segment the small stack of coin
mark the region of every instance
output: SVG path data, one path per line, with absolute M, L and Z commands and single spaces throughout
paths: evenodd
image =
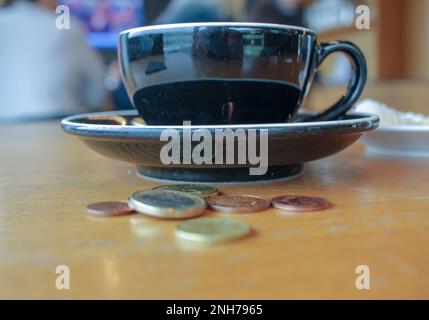
M 271 200 L 273 207 L 285 211 L 300 212 L 317 211 L 326 209 L 331 207 L 333 205 L 327 200 L 322 198 L 318 198 L 314 197 L 304 196 L 287 195 L 283 196 L 276 197 Z
M 238 221 L 221 218 L 199 218 L 186 221 L 177 225 L 176 230 L 176 236 L 182 239 L 203 242 L 210 242 L 208 243 L 229 241 L 241 238 L 247 235 L 251 232 L 251 228 L 248 224 Z
M 201 215 L 205 212 L 206 204 L 202 198 L 184 192 L 163 190 L 147 190 L 145 191 L 139 191 L 133 194 L 129 199 L 129 204 L 135 211 L 154 217 L 164 219 L 186 219 L 196 217 Z
M 207 199 L 218 195 L 219 194 L 218 189 L 212 186 L 195 184 L 177 184 L 173 185 L 167 185 L 159 186 L 152 189 L 155 190 L 160 190 L 177 191 L 184 192 Z
M 247 195 L 224 195 L 222 196 L 218 196 L 207 200 L 209 207 L 214 210 L 225 213 L 253 213 L 263 211 L 269 208 L 271 205 L 270 201 L 260 197 Z
M 183 239 L 209 243 L 226 241 L 238 239 L 250 234 L 252 228 L 247 223 L 215 217 L 192 219 L 204 214 L 207 205 L 213 210 L 224 213 L 253 213 L 263 211 L 271 207 L 287 212 L 303 212 L 324 210 L 329 208 L 333 205 L 326 199 L 306 196 L 286 195 L 274 197 L 271 201 L 258 196 L 246 195 L 219 195 L 218 189 L 212 186 L 197 184 L 176 184 L 159 186 L 149 190 L 138 191 L 131 195 L 128 201 L 110 201 L 94 203 L 87 207 L 87 215 L 102 217 L 112 217 L 130 214 L 135 211 L 153 217 L 164 219 L 191 219 L 177 225 L 175 233 L 178 238 Z M 149 233 L 154 233 L 157 229 L 151 229 Z M 148 234 L 145 229 L 144 236 Z

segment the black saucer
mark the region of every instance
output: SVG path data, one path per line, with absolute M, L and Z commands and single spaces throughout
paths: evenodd
M 137 111 L 125 111 L 96 113 L 80 115 L 67 118 L 62 121 L 62 126 L 65 131 L 79 137 L 91 148 L 97 152 L 110 158 L 128 162 L 137 165 L 139 175 L 152 179 L 160 180 L 194 182 L 231 183 L 260 181 L 294 177 L 301 173 L 304 163 L 324 158 L 337 153 L 349 146 L 359 139 L 364 132 L 375 129 L 378 125 L 378 116 L 359 113 L 349 114 L 338 120 L 333 121 L 275 124 L 196 126 L 190 127 L 191 131 L 202 129 L 208 129 L 213 136 L 215 129 L 244 129 L 247 133 L 249 129 L 259 130 L 264 129 L 268 130 L 268 172 L 264 175 L 249 175 L 250 164 L 241 165 L 235 164 L 227 165 L 205 164 L 201 165 L 191 164 L 163 165 L 160 159 L 160 151 L 167 142 L 160 140 L 161 133 L 166 129 L 176 129 L 183 135 L 183 126 L 149 126 L 137 118 Z

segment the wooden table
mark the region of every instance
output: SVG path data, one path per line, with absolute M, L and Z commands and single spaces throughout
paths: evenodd
M 100 200 L 126 199 L 135 190 L 152 188 L 156 183 L 137 178 L 133 166 L 104 158 L 89 150 L 77 138 L 65 135 L 56 122 L 0 127 L 0 298 L 121 298 L 166 299 L 333 298 L 429 298 L 429 160 L 384 159 L 367 157 L 358 145 L 336 156 L 307 165 L 304 175 L 294 180 L 265 184 L 219 186 L 224 193 L 246 193 L 270 197 L 283 194 L 299 194 L 326 197 L 336 206 L 324 212 L 287 215 L 273 209 L 262 213 L 245 215 L 228 215 L 208 212 L 208 216 L 225 216 L 250 223 L 255 231 L 251 237 L 236 242 L 212 245 L 201 245 L 176 241 L 173 231 L 177 222 L 157 220 L 140 215 L 115 218 L 88 218 L 85 213 L 86 204 Z M 370 290 L 358 290 L 355 285 L 357 265 L 367 265 L 370 269 Z M 55 285 L 57 265 L 67 265 L 70 270 L 70 290 L 58 290 Z

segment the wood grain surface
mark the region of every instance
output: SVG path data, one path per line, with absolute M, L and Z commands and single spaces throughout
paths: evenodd
M 62 132 L 57 122 L 0 126 L 0 298 L 53 298 L 57 299 L 80 298 L 205 299 L 220 298 L 224 299 L 341 298 L 365 299 L 384 298 L 429 298 L 429 160 L 370 158 L 364 154 L 361 146 L 355 146 L 336 156 L 307 165 L 302 176 L 294 180 L 261 184 L 217 186 L 225 194 L 242 193 L 270 197 L 285 194 L 313 195 L 327 198 L 334 204 L 334 208 L 321 212 L 288 215 L 273 209 L 261 213 L 236 215 L 207 212 L 207 216 L 221 216 L 248 222 L 255 232 L 246 239 L 225 244 L 203 245 L 175 240 L 174 232 L 176 221 L 162 221 L 139 215 L 114 218 L 91 218 L 85 215 L 85 208 L 89 203 L 106 200 L 126 200 L 133 191 L 151 188 L 160 184 L 135 177 L 135 168 L 130 165 L 104 158 L 91 151 L 77 139 Z M 71 275 L 71 290 L 58 290 L 55 285 L 57 265 L 68 265 Z M 355 269 L 359 264 L 370 267 L 370 290 L 357 290 Z

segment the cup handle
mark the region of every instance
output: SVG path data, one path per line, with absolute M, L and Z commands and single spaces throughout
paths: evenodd
M 365 57 L 359 48 L 351 42 L 343 41 L 335 41 L 337 42 L 321 43 L 317 49 L 316 64 L 316 68 L 318 69 L 327 56 L 335 52 L 344 52 L 350 60 L 352 67 L 352 76 L 347 89 L 347 93 L 336 103 L 333 106 L 322 112 L 313 116 L 305 117 L 302 121 L 306 122 L 311 121 L 324 121 L 337 119 L 346 113 L 351 108 L 361 95 L 365 85 L 367 77 L 367 67 Z

